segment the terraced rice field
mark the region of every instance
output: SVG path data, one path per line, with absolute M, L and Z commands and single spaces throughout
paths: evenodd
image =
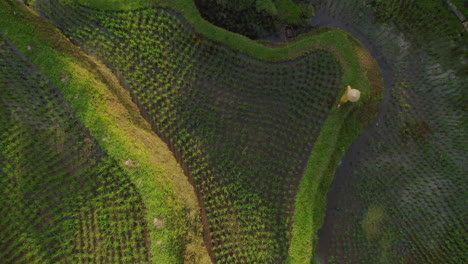
M 149 258 L 146 222 L 143 217 L 144 211 L 140 196 L 133 184 L 115 162 L 107 157 L 75 116 L 73 111 L 58 90 L 52 86 L 46 77 L 20 54 L 5 36 L 0 35 L 0 169 L 0 196 L 2 203 L 0 207 L 0 258 L 3 263 L 148 263 Z
M 203 225 L 203 238 L 212 263 L 467 263 L 466 248 L 466 131 L 467 33 L 445 1 L 408 1 L 312 0 L 317 13 L 310 23 L 317 27 L 329 26 L 343 29 L 363 43 L 377 61 L 373 61 L 351 36 L 323 28 L 322 39 L 309 45 L 303 45 L 309 38 L 271 46 L 291 45 L 275 53 L 251 41 L 213 27 L 180 6 L 196 7 L 191 1 L 155 1 L 150 7 L 123 11 L 98 10 L 79 3 L 91 3 L 63 0 L 31 0 L 25 2 L 35 12 L 52 23 L 74 44 L 109 67 L 130 95 L 142 115 L 161 139 L 166 142 L 196 191 Z M 155 214 L 146 210 L 152 198 L 172 193 L 154 187 L 159 196 L 140 194 L 142 182 L 135 183 L 128 172 L 104 151 L 82 123 L 58 89 L 0 32 L 0 262 L 11 263 L 183 263 L 197 263 L 201 258 L 187 257 L 187 229 L 178 229 L 173 217 L 149 218 Z M 362 86 L 362 102 L 333 109 L 347 84 Z M 316 231 L 321 226 L 326 191 L 335 176 L 328 195 L 325 222 L 316 239 Z M 370 127 L 347 149 L 354 136 L 370 123 Z M 380 79 L 378 65 L 382 70 L 385 86 L 382 100 Z M 172 203 L 167 208 L 190 211 Z M 13 16 L 20 21 L 23 17 L 14 11 Z M 159 177 L 150 173 L 145 180 Z
M 254 261 L 261 263 L 279 262 L 286 259 L 294 198 L 300 178 L 322 124 L 338 93 L 341 71 L 339 63 L 327 52 L 321 50 L 313 51 L 294 61 L 279 63 L 266 63 L 247 57 L 198 35 L 180 18 L 173 12 L 163 9 L 149 9 L 127 12 L 102 12 L 78 6 L 73 7 L 54 1 L 36 1 L 33 8 L 52 21 L 76 43 L 92 54 L 105 61 L 122 77 L 136 102 L 157 133 L 166 140 L 195 185 L 204 211 L 203 216 L 208 225 L 207 239 L 211 244 L 214 258 L 221 263 L 240 262 L 250 263 Z

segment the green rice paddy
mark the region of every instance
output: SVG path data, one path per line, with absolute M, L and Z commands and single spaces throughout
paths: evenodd
M 0 147 L 1 214 L 0 257 L 7 263 L 312 263 L 324 260 L 328 263 L 464 263 L 464 202 L 466 194 L 464 182 L 463 153 L 466 148 L 463 102 L 459 87 L 465 79 L 462 26 L 442 3 L 429 5 L 399 1 L 366 3 L 358 1 L 312 1 L 317 16 L 310 22 L 344 29 L 322 27 L 282 44 L 256 41 L 205 22 L 193 0 L 141 1 L 32 0 L 22 4 L 12 0 L 0 3 L 4 19 L 0 24 Z M 281 1 L 275 4 L 281 21 L 292 21 L 305 6 L 303 1 Z M 362 91 L 360 102 L 336 108 L 337 103 L 348 84 Z M 425 14 L 437 7 L 443 9 L 438 16 Z M 361 46 L 360 39 L 376 59 Z M 445 22 L 434 25 L 435 17 Z

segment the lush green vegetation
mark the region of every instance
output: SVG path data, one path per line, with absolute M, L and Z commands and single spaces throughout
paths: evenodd
M 101 262 L 116 262 L 147 263 L 149 256 L 147 230 L 141 198 L 137 190 L 124 171 L 111 159 L 106 156 L 79 122 L 70 108 L 56 88 L 52 87 L 46 78 L 14 49 L 6 38 L 1 35 L 0 44 L 0 91 L 2 95 L 0 102 L 0 146 L 2 150 L 0 154 L 1 166 L 1 209 L 0 258 L 7 263 L 50 263 L 71 262 L 78 263 Z
M 72 0 L 68 0 L 69 3 L 75 2 L 84 5 L 99 9 L 112 10 L 132 10 L 136 9 L 147 8 L 152 6 L 159 0 L 106 0 L 102 1 L 86 0 L 78 0 L 74 1 Z
M 202 250 L 200 221 L 204 224 L 205 238 L 212 260 L 222 263 L 311 263 L 315 251 L 329 263 L 466 263 L 464 213 L 466 133 L 466 91 L 461 89 L 466 82 L 466 32 L 445 1 L 363 1 L 359 0 L 311 1 L 327 23 L 344 27 L 366 40 L 385 67 L 388 94 L 379 119 L 337 167 L 345 152 L 363 128 L 372 123 L 382 97 L 382 80 L 377 64 L 358 42 L 342 31 L 324 28 L 285 43 L 256 42 L 213 25 L 201 17 L 194 0 L 95 1 L 81 0 L 33 0 L 25 2 L 65 33 L 75 44 L 107 64 L 119 79 L 94 58 L 85 57 L 81 51 L 59 35 L 55 27 L 32 15 L 15 1 L 0 1 L 2 43 L 0 47 L 0 140 L 1 258 L 16 263 L 98 262 L 155 263 L 208 263 L 207 255 L 193 253 Z M 308 1 L 298 0 L 218 1 L 208 1 L 246 16 L 239 29 L 264 15 L 266 24 L 300 24 L 313 9 Z M 337 98 L 348 84 L 363 91 L 363 101 L 337 109 L 333 107 Z M 202 212 L 200 219 L 194 195 L 184 196 L 187 191 L 193 191 L 174 161 L 165 163 L 171 153 L 165 150 L 151 130 L 155 131 L 167 143 L 197 192 Z M 325 218 L 326 194 L 337 171 L 323 232 L 317 245 L 317 233 Z M 119 80 L 132 95 L 127 95 Z
M 277 261 L 286 257 L 295 189 L 326 114 L 335 102 L 340 81 L 362 88 L 366 100 L 369 95 L 369 86 L 359 69 L 359 64 L 346 34 L 338 31 L 330 31 L 316 37 L 302 39 L 293 45 L 282 48 L 266 48 L 252 42 L 248 43 L 262 52 L 255 54 L 256 58 L 275 60 L 298 58 L 294 61 L 272 64 L 238 56 L 237 52 L 201 38 L 171 12 L 151 9 L 119 13 L 110 13 L 53 3 L 54 9 L 40 1 L 33 6 L 45 16 L 49 17 L 77 43 L 106 61 L 123 76 L 146 118 L 152 121 L 153 127 L 169 144 L 194 181 L 201 196 L 210 229 L 210 237 L 215 259 L 222 261 Z M 321 50 L 310 52 L 311 48 L 330 49 L 345 67 L 343 79 L 338 75 L 341 70 L 334 58 Z M 221 30 L 222 35 L 243 40 L 239 35 L 234 37 Z M 68 15 L 71 19 L 61 19 L 60 10 Z M 251 80 L 263 80 L 263 84 L 250 84 Z M 146 34 L 154 31 L 162 32 L 159 36 Z M 230 72 L 232 76 L 223 76 L 223 72 Z M 235 243 L 246 243 L 241 247 Z M 307 240 L 313 235 L 309 232 Z
M 50 25 L 28 11 L 19 4 L 10 5 L 1 1 L 1 13 L 3 18 L 0 23 L 1 30 L 29 60 L 33 62 L 63 94 L 76 112 L 79 119 L 90 131 L 93 137 L 97 139 L 99 144 L 114 160 L 118 161 L 122 168 L 135 185 L 141 195 L 146 209 L 144 213 L 151 242 L 151 255 L 154 262 L 174 263 L 182 262 L 184 258 L 192 263 L 204 263 L 203 258 L 204 247 L 201 238 L 201 227 L 195 195 L 185 176 L 167 148 L 151 131 L 150 127 L 140 116 L 137 108 L 131 104 L 129 95 L 121 91 L 119 82 L 105 67 L 85 56 L 83 52 L 73 46 Z M 152 224 L 156 218 L 167 223 L 163 229 Z M 165 250 L 160 250 L 162 244 Z

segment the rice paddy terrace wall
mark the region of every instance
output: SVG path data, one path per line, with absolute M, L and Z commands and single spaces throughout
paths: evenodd
M 68 104 L 56 88 L 52 86 L 42 73 L 23 57 L 4 36 L 0 34 L 0 227 L 0 263 L 149 263 L 149 244 L 143 206 L 139 194 L 127 176 L 117 164 L 105 155 L 85 128 L 81 125 Z
M 78 5 L 69 5 L 61 1 L 32 1 L 31 7 L 50 20 L 77 44 L 90 53 L 103 60 L 120 76 L 147 120 L 151 122 L 154 129 L 170 146 L 196 187 L 203 210 L 206 227 L 206 239 L 211 246 L 212 259 L 220 263 L 277 263 L 286 259 L 294 198 L 298 184 L 318 133 L 337 95 L 342 73 L 340 63 L 329 53 L 321 50 L 311 51 L 296 60 L 278 63 L 263 62 L 243 55 L 197 34 L 174 12 L 164 9 L 146 9 L 123 12 L 98 11 Z
M 467 139 L 466 131 L 467 33 L 444 1 L 372 1 L 371 6 L 362 1 L 314 1 L 318 15 L 311 22 L 316 26 L 330 26 L 342 28 L 361 40 L 383 67 L 386 87 L 382 109 L 375 123 L 358 140 L 343 159 L 331 188 L 328 200 L 327 215 L 324 226 L 321 230 L 317 254 L 326 263 L 466 263 L 466 218 L 467 176 L 466 159 Z

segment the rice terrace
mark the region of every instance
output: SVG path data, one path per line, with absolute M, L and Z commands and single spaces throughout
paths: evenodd
M 0 0 L 0 264 L 106 263 L 203 264 L 211 263 L 364 264 L 468 264 L 467 226 L 468 214 L 467 160 L 468 2 L 459 0 L 47 0 Z

